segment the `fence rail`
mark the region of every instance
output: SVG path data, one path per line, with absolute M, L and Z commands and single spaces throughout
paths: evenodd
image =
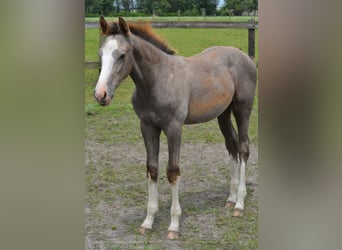
M 258 27 L 258 22 L 253 21 L 245 22 L 215 22 L 209 21 L 211 22 L 195 21 L 179 21 L 159 22 L 151 22 L 153 28 L 159 28 L 237 28 L 248 29 L 248 55 L 253 58 L 255 58 L 255 31 Z M 101 69 L 101 62 L 85 62 L 85 69 Z M 99 22 L 85 22 L 85 28 L 99 28 Z M 103 38 L 99 37 L 99 44 L 101 45 Z
M 259 23 L 254 21 L 244 22 L 231 22 L 211 21 L 207 22 L 205 21 L 166 21 L 162 22 L 152 21 L 151 23 L 152 27 L 157 28 L 257 28 L 258 24 Z M 85 24 L 85 28 L 99 28 L 99 23 L 97 22 L 86 22 Z
M 99 69 L 101 66 L 100 62 L 85 62 L 85 68 L 88 69 Z

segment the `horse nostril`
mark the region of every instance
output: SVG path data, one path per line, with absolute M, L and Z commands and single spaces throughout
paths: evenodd
M 102 102 L 106 102 L 105 101 L 107 95 L 107 92 L 105 90 L 103 96 L 101 99 Z
M 103 95 L 100 101 L 101 105 L 102 105 L 106 104 L 107 100 L 106 102 L 107 93 L 108 92 L 104 91 Z

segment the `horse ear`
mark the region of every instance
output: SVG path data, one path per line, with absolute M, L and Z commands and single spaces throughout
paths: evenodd
M 119 26 L 120 30 L 124 35 L 128 35 L 129 31 L 130 33 L 129 27 L 125 20 L 121 17 L 119 17 Z
M 101 15 L 100 20 L 100 26 L 103 33 L 106 33 L 107 27 L 108 29 L 108 24 L 103 15 L 102 17 Z

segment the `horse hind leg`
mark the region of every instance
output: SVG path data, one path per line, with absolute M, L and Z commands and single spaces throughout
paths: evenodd
M 234 103 L 233 109 L 233 113 L 237 123 L 239 138 L 238 146 L 239 160 L 240 161 L 239 182 L 237 192 L 237 199 L 233 215 L 234 216 L 238 217 L 243 215 L 244 205 L 244 200 L 247 193 L 245 177 L 246 177 L 245 170 L 248 158 L 250 153 L 249 148 L 249 140 L 248 136 L 249 120 L 253 102 L 238 102 Z
M 247 193 L 246 191 L 245 172 L 246 164 L 249 157 L 249 143 L 248 134 L 249 120 L 252 104 L 247 102 L 239 102 L 235 100 L 227 109 L 224 113 L 219 116 L 218 120 L 221 131 L 225 138 L 226 146 L 228 151 L 236 161 L 240 163 L 240 167 L 236 162 L 231 164 L 232 173 L 231 173 L 229 197 L 228 198 L 225 207 L 230 208 L 234 207 L 234 211 L 233 216 L 239 217 L 243 215 L 244 205 L 244 199 Z M 231 112 L 232 110 L 235 117 L 238 129 L 238 136 L 231 122 Z
M 224 136 L 225 140 L 225 144 L 228 152 L 233 158 L 233 159 L 237 160 L 238 154 L 238 138 L 235 130 L 231 122 L 231 118 L 232 104 L 218 117 L 218 123 L 221 131 Z M 237 193 L 239 182 L 239 168 L 235 163 L 231 163 L 231 174 L 230 185 L 229 196 L 226 203 L 225 207 L 228 208 L 235 207 L 237 199 Z

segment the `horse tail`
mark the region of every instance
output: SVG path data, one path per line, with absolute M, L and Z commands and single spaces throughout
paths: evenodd
M 231 115 L 233 106 L 233 102 L 231 102 L 227 109 L 218 117 L 218 121 L 220 129 L 225 138 L 225 144 L 228 151 L 235 161 L 237 161 L 238 157 L 238 137 L 235 129 L 232 123 L 231 119 Z

